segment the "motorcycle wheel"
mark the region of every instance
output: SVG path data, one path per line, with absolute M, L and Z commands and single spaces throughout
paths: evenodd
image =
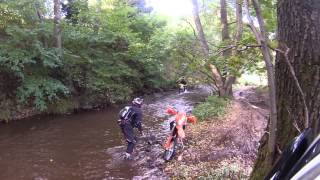
M 165 161 L 170 161 L 173 157 L 175 154 L 175 153 L 177 142 L 176 138 L 175 137 L 171 147 L 169 149 L 165 150 L 164 155 L 163 157 Z

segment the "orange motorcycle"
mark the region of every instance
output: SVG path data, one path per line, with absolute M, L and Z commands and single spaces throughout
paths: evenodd
M 183 112 L 178 112 L 172 108 L 171 107 L 167 109 L 167 113 L 171 115 L 175 115 L 175 120 L 170 123 L 170 130 L 171 132 L 167 139 L 167 140 L 164 145 L 165 152 L 164 153 L 164 160 L 168 161 L 171 160 L 174 155 L 177 148 L 178 142 L 179 139 L 183 147 L 183 139 L 185 138 L 185 134 L 184 130 L 187 123 L 188 122 L 190 122 L 194 124 L 197 122 L 197 118 L 196 117 L 192 115 L 188 115 L 187 113 Z

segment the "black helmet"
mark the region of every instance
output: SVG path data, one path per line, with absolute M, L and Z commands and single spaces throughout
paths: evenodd
M 143 103 L 143 99 L 138 97 L 137 98 L 133 98 L 135 99 L 131 102 L 135 105 L 139 105 L 140 107 Z

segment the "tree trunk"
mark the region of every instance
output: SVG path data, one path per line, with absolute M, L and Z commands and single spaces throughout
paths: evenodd
M 264 58 L 267 70 L 268 78 L 269 91 L 270 103 L 270 113 L 269 132 L 269 136 L 268 147 L 270 155 L 273 156 L 274 154 L 276 141 L 277 125 L 277 119 L 276 98 L 275 80 L 274 75 L 274 68 L 272 62 L 272 58 L 269 47 L 268 46 L 268 39 L 266 33 L 264 21 L 262 15 L 260 6 L 257 0 L 252 0 L 253 4 L 259 24 L 261 35 L 260 33 L 261 41 L 260 41 L 262 53 Z M 272 159 L 270 159 L 270 163 L 272 163 Z
M 268 144 L 268 151 L 266 152 L 272 156 L 274 155 L 275 147 L 276 132 L 277 128 L 276 123 L 277 125 L 277 121 L 276 98 L 275 81 L 274 76 L 274 69 L 272 61 L 272 57 L 268 45 L 268 39 L 266 34 L 264 22 L 261 11 L 258 1 L 254 0 L 252 0 L 253 4 L 255 10 L 259 25 L 259 30 L 255 27 L 251 15 L 249 11 L 249 0 L 244 0 L 244 4 L 247 16 L 249 21 L 249 25 L 256 38 L 257 43 L 261 46 L 261 50 L 267 71 L 268 81 L 269 92 L 270 104 L 270 120 L 268 126 L 269 133 Z M 271 166 L 272 160 L 273 159 L 268 159 L 270 160 L 267 166 Z
M 203 49 L 204 53 L 204 54 L 208 59 L 209 55 L 209 47 L 206 40 L 205 36 L 200 19 L 199 15 L 199 11 L 198 4 L 197 0 L 192 0 L 193 6 L 193 14 L 194 20 L 196 27 L 199 39 Z
M 232 86 L 235 81 L 235 77 L 231 76 L 225 79 L 222 76 L 220 71 L 217 67 L 210 63 L 209 62 L 209 67 L 212 73 L 212 75 L 215 81 L 215 85 L 217 86 L 219 92 L 219 96 L 231 96 L 233 95 L 232 90 Z M 196 26 L 198 37 L 200 41 L 203 50 L 204 56 L 205 56 L 208 61 L 209 59 L 209 47 L 205 37 L 199 15 L 199 11 L 198 4 L 197 0 L 192 0 L 194 21 Z M 221 22 L 223 27 L 222 34 L 222 40 L 226 40 L 230 39 L 228 30 L 227 11 L 226 4 L 225 0 L 221 0 L 222 5 L 221 8 L 222 8 L 221 13 Z M 231 53 L 229 52 L 223 52 L 225 56 L 229 55 Z
M 60 52 L 62 48 L 61 31 L 61 7 L 60 0 L 54 0 L 54 46 L 60 50 Z
M 200 41 L 203 50 L 204 56 L 205 56 L 208 61 L 209 59 L 209 47 L 207 42 L 205 36 L 200 19 L 199 15 L 199 11 L 198 4 L 197 0 L 192 0 L 193 7 L 193 11 L 194 21 L 196 26 L 198 37 Z M 213 64 L 209 63 L 209 68 L 211 69 L 212 75 L 215 80 L 216 85 L 219 90 L 219 95 L 223 95 L 225 94 L 223 90 L 223 80 L 220 71 Z
M 241 40 L 243 32 L 242 12 L 242 0 L 236 0 L 235 4 L 236 10 L 236 20 L 237 26 L 236 33 L 234 37 L 233 43 L 235 47 L 236 47 L 239 41 Z M 232 86 L 234 83 L 236 79 L 235 75 L 229 74 L 224 83 L 224 89 L 226 96 L 233 96 L 233 93 Z M 222 13 L 221 14 L 221 22 L 225 24 L 225 25 L 222 26 L 225 27 L 226 25 L 226 30 L 222 30 L 222 39 L 227 40 L 229 39 L 229 34 L 227 26 L 228 22 L 227 21 L 227 15 L 223 15 L 223 14 L 228 12 L 227 11 L 223 9 L 226 9 L 226 7 L 221 8 L 221 12 L 224 11 L 226 12 Z M 238 53 L 237 49 L 233 49 L 232 52 L 232 56 L 237 56 L 239 52 Z M 225 1 L 224 3 L 221 3 L 221 7 L 222 5 L 223 4 L 225 6 L 226 5 Z M 224 54 L 224 56 L 228 56 L 228 54 Z
M 287 46 L 290 50 L 287 57 L 289 59 L 306 98 L 306 103 L 308 107 L 310 124 L 316 134 L 319 134 L 320 106 L 320 53 L 319 49 L 320 45 L 320 1 L 316 0 L 278 0 L 278 31 L 279 49 L 284 51 Z M 276 135 L 276 141 L 282 151 L 288 143 L 299 133 L 294 126 L 295 122 L 302 130 L 304 126 L 305 113 L 304 109 L 301 94 L 298 89 L 295 81 L 286 62 L 285 55 L 278 52 L 276 56 L 275 74 L 276 78 L 276 90 L 278 117 L 277 126 L 279 130 Z M 252 179 L 261 179 L 271 169 L 261 165 L 257 165 L 252 175 Z M 264 158 L 265 154 L 259 152 L 259 158 L 261 161 L 273 158 L 268 155 Z
M 243 23 L 242 6 L 242 0 L 236 0 L 236 6 L 235 4 L 236 10 L 236 18 L 237 26 L 237 30 L 235 38 L 235 42 L 237 43 L 241 40 L 243 32 Z
M 285 45 L 290 49 L 288 56 L 294 70 L 297 78 L 305 95 L 306 101 L 309 111 L 310 124 L 316 134 L 319 133 L 320 107 L 320 53 L 319 49 L 320 45 L 320 1 L 316 0 L 306 0 L 302 1 L 296 0 L 282 0 L 278 2 L 278 23 L 279 49 L 283 49 Z M 301 96 L 289 70 L 289 68 L 285 61 L 285 57 L 282 53 L 277 53 L 276 60 L 276 68 L 277 96 L 277 108 L 279 113 L 278 126 L 281 131 L 277 132 L 277 141 L 282 149 L 288 141 L 298 133 L 293 124 L 295 120 L 302 130 L 304 127 L 305 114 Z
M 222 41 L 225 41 L 230 39 L 229 34 L 228 24 L 227 11 L 226 0 L 220 0 L 220 19 L 222 27 Z M 228 54 L 228 51 L 224 51 L 223 54 Z
M 222 28 L 221 30 L 222 40 L 224 42 L 230 40 L 228 25 L 228 21 L 227 10 L 226 0 L 220 0 L 220 20 Z M 232 84 L 234 83 L 235 79 L 234 77 L 227 77 L 228 73 L 228 69 L 226 65 L 223 67 L 222 74 L 223 86 L 221 90 L 220 91 L 220 96 L 231 96 L 233 95 L 232 90 Z M 230 54 L 230 50 L 227 50 L 222 52 L 223 57 L 227 60 L 229 58 Z

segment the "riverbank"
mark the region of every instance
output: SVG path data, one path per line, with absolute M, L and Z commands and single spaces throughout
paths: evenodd
M 48 104 L 46 109 L 42 110 L 38 109 L 34 106 L 29 106 L 20 104 L 12 100 L 7 100 L 6 106 L 0 106 L 3 109 L 0 109 L 0 122 L 7 123 L 14 121 L 28 119 L 32 119 L 33 117 L 40 116 L 61 115 L 79 113 L 77 112 L 94 111 L 99 111 L 104 110 L 110 107 L 116 107 L 120 106 L 125 103 L 124 101 L 108 102 L 106 101 L 102 103 L 100 102 L 91 102 L 87 101 L 87 97 L 74 97 L 66 99 L 61 99 L 57 102 L 53 104 Z M 172 86 L 161 89 L 160 88 L 156 89 L 148 90 L 143 91 L 146 96 L 150 96 L 152 94 L 161 92 L 172 91 Z M 129 103 L 132 98 L 128 98 Z
M 194 126 L 188 126 L 186 132 L 187 136 L 184 150 L 179 152 L 175 159 L 166 165 L 165 171 L 168 176 L 174 179 L 178 179 L 183 178 L 192 179 L 196 177 L 203 177 L 215 179 L 235 178 L 236 179 L 248 179 L 255 161 L 259 145 L 259 141 L 264 133 L 267 123 L 268 110 L 267 97 L 266 93 L 257 88 L 251 87 L 246 87 L 239 90 L 235 93 L 235 99 L 231 101 L 226 113 L 223 117 L 211 119 L 205 122 L 201 122 Z

